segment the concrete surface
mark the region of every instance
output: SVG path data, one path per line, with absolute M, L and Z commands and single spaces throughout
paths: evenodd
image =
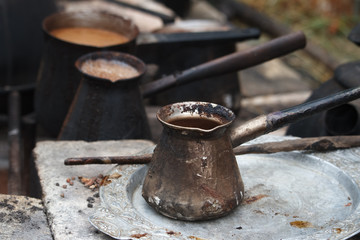
M 48 225 L 47 220 L 41 200 L 33 198 L 21 196 L 8 195 L 0 194 L 0 239 L 4 240 L 25 239 L 48 240 L 53 239 Z
M 104 176 L 116 165 L 91 165 L 69 166 L 64 166 L 64 159 L 72 157 L 107 156 L 114 156 L 135 154 L 153 145 L 152 141 L 138 140 L 124 140 L 122 141 L 101 141 L 97 142 L 71 141 L 46 141 L 38 142 L 34 150 L 35 162 L 39 177 L 43 193 L 43 198 L 44 206 L 47 211 L 47 215 L 51 231 L 55 240 L 80 239 L 111 239 L 104 234 L 97 231 L 88 221 L 88 217 L 95 211 L 93 207 L 98 206 L 100 202 L 98 188 L 91 188 L 84 185 L 79 179 L 79 177 L 90 178 L 97 177 L 100 173 Z

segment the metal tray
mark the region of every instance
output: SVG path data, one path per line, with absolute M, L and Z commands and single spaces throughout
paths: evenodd
M 227 216 L 215 220 L 199 222 L 188 222 L 170 219 L 155 212 L 145 201 L 141 195 L 142 182 L 147 170 L 147 166 L 141 165 L 130 165 L 116 166 L 107 174 L 110 180 L 108 184 L 100 188 L 101 205 L 89 219 L 94 226 L 105 234 L 117 239 L 255 239 L 345 239 L 352 236 L 360 231 L 360 210 L 359 206 L 360 196 L 360 177 L 358 169 L 360 162 L 360 152 L 358 148 L 347 150 L 337 151 L 325 154 L 316 154 L 297 152 L 280 153 L 263 155 L 259 154 L 250 154 L 236 157 L 245 186 L 245 198 L 241 205 L 233 212 Z

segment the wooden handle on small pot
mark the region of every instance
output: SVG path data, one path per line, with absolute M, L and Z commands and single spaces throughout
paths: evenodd
M 141 90 L 143 97 L 149 97 L 159 92 L 167 89 L 175 85 L 181 85 L 193 81 L 202 79 L 208 77 L 213 77 L 228 73 L 245 69 L 265 62 L 275 58 L 283 56 L 294 51 L 305 47 L 306 43 L 305 35 L 301 32 L 296 32 L 272 40 L 261 45 L 241 52 L 236 52 L 210 61 L 183 71 L 179 73 L 167 76 L 158 80 L 142 85 Z
M 329 96 L 306 103 L 301 104 L 291 108 L 276 112 L 266 115 L 262 115 L 239 126 L 233 126 L 230 132 L 230 136 L 233 146 L 236 147 L 259 136 L 276 130 L 290 123 L 300 120 L 304 118 L 312 115 L 321 111 L 330 109 L 357 99 L 360 97 L 360 87 L 357 87 L 333 94 Z

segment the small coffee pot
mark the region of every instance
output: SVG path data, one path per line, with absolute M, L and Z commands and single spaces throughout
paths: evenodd
M 236 160 L 232 150 L 232 145 L 226 130 L 236 117 L 231 110 L 216 104 L 201 102 L 184 102 L 165 106 L 159 110 L 157 116 L 164 128 L 162 135 L 153 155 L 149 170 L 144 182 L 142 194 L 146 201 L 154 208 L 162 214 L 172 218 L 192 221 L 216 218 L 227 214 L 240 204 L 244 195 L 244 186 Z
M 171 218 L 190 221 L 214 219 L 228 214 L 240 204 L 244 195 L 244 187 L 234 153 L 233 148 L 264 134 L 274 131 L 290 123 L 354 100 L 360 98 L 360 86 L 322 98 L 312 102 L 306 103 L 284 110 L 260 116 L 241 125 L 235 124 L 231 125 L 235 117 L 233 112 L 226 108 L 216 104 L 204 102 L 184 102 L 167 105 L 161 108 L 157 113 L 157 117 L 164 127 L 159 142 L 154 151 L 147 174 L 144 180 L 142 191 L 143 196 L 150 206 L 160 213 Z

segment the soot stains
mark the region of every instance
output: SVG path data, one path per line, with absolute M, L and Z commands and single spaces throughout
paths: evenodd
M 6 208 L 7 210 L 11 210 L 10 211 L 15 209 L 15 206 L 11 204 L 10 204 L 8 199 L 4 199 L 1 203 L 0 201 L 0 208 Z
M 5 213 L 0 213 L 0 222 L 7 223 L 25 223 L 25 222 L 30 220 L 31 219 L 30 216 L 27 215 L 26 212 L 19 210 L 7 214 Z

